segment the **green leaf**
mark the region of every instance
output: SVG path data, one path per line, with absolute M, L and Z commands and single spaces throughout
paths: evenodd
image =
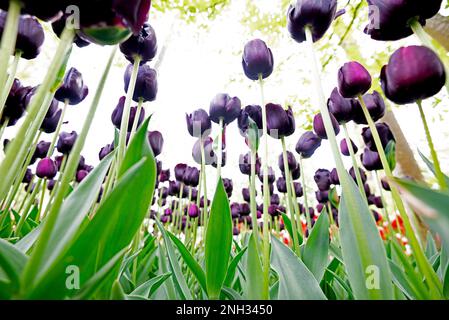
M 272 237 L 272 265 L 279 277 L 279 291 L 278 300 L 326 300 L 326 298 L 313 274 L 309 271 L 302 261 L 296 256 L 294 252 L 274 237 Z
M 16 248 L 10 243 L 0 238 L 0 270 L 3 270 L 11 283 L 13 290 L 18 290 L 20 286 L 20 276 L 27 261 L 28 257 Z
M 207 292 L 210 299 L 218 299 L 225 279 L 228 268 L 228 262 L 231 251 L 232 239 L 232 221 L 228 198 L 221 178 L 220 177 L 216 190 L 211 209 L 208 225 L 206 232 L 205 245 L 205 258 L 206 274 Z
M 111 293 L 110 298 L 110 300 L 126 300 L 126 296 L 120 283 L 118 280 L 115 280 L 113 284 Z
M 389 166 L 392 171 L 395 169 L 396 165 L 396 144 L 394 140 L 391 140 L 387 145 L 385 149 L 385 153 Z
M 184 245 L 176 236 L 171 233 L 167 231 L 167 232 L 171 239 L 178 249 L 184 261 L 194 275 L 198 281 L 202 289 L 206 292 L 207 292 L 206 281 L 206 277 L 204 272 L 200 265 L 198 263 Z
M 323 276 L 327 266 L 329 257 L 328 253 L 329 249 L 329 219 L 326 211 L 323 211 L 316 222 L 306 243 L 305 246 L 302 258 L 304 263 L 308 268 L 314 275 L 317 281 L 320 282 Z
M 385 249 L 384 245 L 371 212 L 361 195 L 354 181 L 349 176 L 344 179 L 340 179 L 344 191 L 342 195 L 339 210 L 340 240 L 344 262 L 349 281 L 355 298 L 358 299 L 389 300 L 393 299 L 393 286 Z
M 291 239 L 294 239 L 293 235 L 293 231 L 291 221 L 289 217 L 284 213 L 282 213 L 282 214 L 284 225 L 289 234 Z M 303 238 L 299 231 L 297 232 L 299 244 L 303 244 Z
M 131 291 L 130 296 L 137 297 L 141 297 L 145 299 L 149 299 L 154 292 L 171 276 L 171 273 L 164 273 L 166 274 L 159 275 L 149 280 L 141 285 L 132 292 Z
M 426 248 L 425 253 L 428 259 L 429 259 L 433 256 L 438 253 L 437 247 L 433 237 L 431 233 L 429 232 L 427 232 L 426 243 Z
M 418 152 L 420 156 L 430 170 L 434 175 L 436 178 L 436 173 L 434 165 L 419 149 Z M 447 183 L 445 184 L 449 186 L 449 177 L 446 175 L 444 175 L 444 178 L 446 182 Z
M 222 294 L 230 300 L 243 300 L 240 294 L 233 289 L 232 288 L 224 287 L 222 289 Z
M 231 261 L 231 263 L 229 264 L 227 273 L 224 284 L 225 286 L 230 287 L 232 284 L 233 279 L 234 281 L 235 274 L 237 267 L 248 247 L 245 247 L 239 251 L 238 252 Z
M 246 298 L 249 300 L 263 300 L 263 282 L 264 284 L 262 264 L 260 258 L 256 241 L 257 241 L 254 233 L 251 234 L 248 245 L 247 255 L 246 274 Z
M 171 271 L 173 275 L 173 280 L 176 288 L 182 299 L 187 300 L 191 300 L 193 299 L 189 288 L 188 287 L 186 280 L 182 271 L 176 255 L 175 250 L 169 236 L 160 221 L 156 220 L 156 225 L 157 223 L 158 228 L 162 234 L 166 248 L 169 262 Z
M 247 135 L 249 146 L 253 153 L 256 153 L 259 148 L 260 140 L 259 133 L 259 129 L 255 121 L 249 117 L 248 116 L 248 121 L 249 123 L 247 133 Z

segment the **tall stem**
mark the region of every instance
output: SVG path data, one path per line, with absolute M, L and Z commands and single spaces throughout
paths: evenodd
M 264 90 L 263 84 L 264 86 L 263 77 L 260 73 L 259 78 L 261 101 L 262 112 L 263 132 L 263 143 L 264 147 L 263 166 L 263 198 L 264 202 L 263 209 L 263 257 L 264 279 L 263 293 L 262 297 L 265 299 L 269 299 L 269 287 L 270 265 L 270 244 L 269 221 L 269 217 L 268 210 L 270 198 L 270 192 L 268 176 L 268 143 L 267 116 L 265 103 Z
M 201 136 L 200 141 L 201 161 L 202 180 L 203 190 L 203 197 L 204 221 L 204 227 L 205 233 L 207 229 L 209 216 L 208 211 L 208 204 L 207 189 L 206 168 L 206 166 L 204 144 L 203 138 Z
M 17 51 L 9 71 L 9 76 L 6 82 L 5 88 L 4 88 L 1 96 L 0 105 L 0 118 L 1 118 L 3 110 L 9 94 L 14 83 L 15 77 L 20 59 L 22 54 L 21 51 Z
M 427 120 L 424 112 L 422 107 L 422 103 L 421 101 L 417 101 L 417 103 L 424 128 L 427 140 L 433 161 L 435 170 L 435 174 L 437 178 L 441 190 L 447 190 L 448 188 L 445 176 L 441 169 L 441 166 L 438 157 L 429 128 Z
M 140 115 L 142 111 L 144 101 L 141 97 L 139 100 L 137 109 L 135 117 L 130 134 L 130 136 L 129 140 L 131 141 L 132 137 L 133 137 L 137 130 L 138 123 L 140 118 Z
M 310 215 L 309 212 L 307 192 L 307 187 L 306 183 L 304 167 L 303 160 L 302 156 L 300 156 L 300 163 L 299 161 L 301 174 L 303 190 L 304 202 L 304 213 L 306 218 L 308 230 L 310 232 L 312 228 Z
M 43 183 L 42 186 L 40 202 L 39 203 L 38 212 L 36 217 L 37 221 L 40 221 L 41 219 L 41 215 L 43 211 L 43 207 L 45 196 L 46 189 L 47 185 L 47 179 L 43 179 Z M 43 216 L 42 218 L 44 218 Z
M 64 119 L 68 104 L 68 100 L 65 100 L 64 105 L 62 109 L 61 115 L 57 125 L 57 127 L 53 135 L 52 140 L 50 146 L 48 150 L 47 157 L 51 157 L 53 154 L 56 143 L 59 136 Z
M 288 163 L 288 159 L 285 141 L 285 137 L 281 137 L 281 141 L 283 152 L 283 159 L 285 176 L 287 189 L 288 207 L 289 207 L 290 217 L 292 228 L 294 245 L 294 249 L 297 256 L 300 257 L 301 255 L 298 236 L 297 226 L 294 208 L 293 202 L 292 201 L 293 193 L 291 181 L 291 177 L 289 168 Z
M 257 235 L 258 235 L 257 211 L 256 194 L 256 160 L 257 154 L 253 151 L 251 151 L 251 163 L 250 184 L 249 188 L 250 192 L 250 207 L 251 211 L 252 223 L 253 232 Z M 259 247 L 259 236 L 256 237 L 257 241 L 256 241 Z
M 220 116 L 219 123 L 219 137 L 217 155 L 217 181 L 220 179 L 221 175 L 222 164 L 222 160 L 223 136 L 223 125 L 224 119 L 221 117 Z

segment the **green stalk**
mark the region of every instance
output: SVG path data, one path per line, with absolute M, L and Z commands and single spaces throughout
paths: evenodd
M 117 162 L 117 167 L 120 168 L 121 163 L 124 157 L 126 146 L 127 130 L 130 116 L 130 112 L 133 96 L 135 89 L 141 58 L 140 56 L 136 56 L 134 60 L 133 70 L 131 76 L 127 93 L 123 112 L 121 122 L 119 139 L 117 157 L 118 161 Z
M 43 183 L 41 191 L 41 196 L 38 208 L 38 212 L 36 217 L 37 221 L 36 222 L 41 220 L 41 213 L 43 212 L 43 207 L 45 195 L 47 184 L 47 179 L 43 179 Z M 42 217 L 43 219 L 44 217 L 44 216 Z
M 15 49 L 20 17 L 21 7 L 19 0 L 11 0 L 9 5 L 7 17 L 6 22 L 3 33 L 0 46 L 0 88 L 5 88 L 5 84 L 7 76 L 7 72 L 9 61 L 9 57 L 14 54 Z
M 46 97 L 50 92 L 56 80 L 61 68 L 72 45 L 74 34 L 74 30 L 66 29 L 62 33 L 60 42 L 52 62 L 49 67 L 48 72 L 43 82 L 38 88 L 36 93 L 28 107 L 28 113 L 24 120 L 23 124 L 17 132 L 15 138 L 11 142 L 9 146 L 5 157 L 0 166 L 0 176 L 4 178 L 0 183 L 0 199 L 3 199 L 7 190 L 10 186 L 19 166 L 23 163 L 22 161 L 46 114 L 49 104 L 42 108 L 44 102 Z
M 137 110 L 130 134 L 130 136 L 129 140 L 131 141 L 132 138 L 137 130 L 137 128 L 141 112 L 142 112 L 143 104 L 144 102 L 142 98 L 139 99 Z
M 21 51 L 17 51 L 14 57 L 14 59 L 11 65 L 9 73 L 9 76 L 6 82 L 5 88 L 3 91 L 0 102 L 0 118 L 1 118 L 4 107 L 14 82 L 17 71 L 18 66 L 21 56 Z
M 264 153 L 263 162 L 263 197 L 264 201 L 263 210 L 263 264 L 264 275 L 263 292 L 262 296 L 264 300 L 269 300 L 269 288 L 270 266 L 270 245 L 269 222 L 269 217 L 268 210 L 270 198 L 269 184 L 268 177 L 268 149 L 267 116 L 265 102 L 263 83 L 264 85 L 262 74 L 259 74 L 259 80 L 261 99 L 262 114 L 263 130 L 264 135 L 263 136 Z
M 293 193 L 291 182 L 291 178 L 290 171 L 288 165 L 288 159 L 285 141 L 285 137 L 281 137 L 281 141 L 283 152 L 283 159 L 285 175 L 287 190 L 288 205 L 289 209 L 292 228 L 294 245 L 294 250 L 297 256 L 301 258 L 301 255 L 298 236 L 296 219 L 295 214 L 293 203 L 292 201 Z
M 435 149 L 432 137 L 431 135 L 426 117 L 422 107 L 422 101 L 417 101 L 417 103 L 424 128 L 427 140 L 433 161 L 435 169 L 435 173 L 441 190 L 446 191 L 448 188 L 446 181 L 445 176 L 441 169 L 441 167 L 436 150 Z
M 343 127 L 346 141 L 352 162 L 353 167 L 355 174 L 357 183 L 361 194 L 366 203 L 367 199 L 364 187 L 363 180 L 362 180 L 359 168 L 355 154 L 352 144 L 352 142 L 348 133 L 347 127 L 346 123 L 343 123 L 342 126 Z
M 0 141 L 6 128 L 8 126 L 9 120 L 7 117 L 2 125 L 1 124 L 0 131 Z M 1 112 L 0 114 L 0 120 L 1 118 Z
M 50 146 L 48 150 L 47 157 L 51 157 L 53 154 L 56 143 L 59 136 L 64 119 L 68 104 L 68 100 L 65 100 L 61 115 L 55 132 L 54 132 Z
M 308 205 L 307 188 L 305 177 L 305 173 L 304 169 L 303 160 L 302 156 L 300 156 L 300 162 L 299 160 L 301 175 L 302 182 L 304 197 L 304 206 L 307 225 L 309 232 L 311 231 L 312 227 L 311 223 L 311 219 L 308 211 L 309 209 Z
M 204 224 L 204 229 L 207 230 L 209 216 L 208 211 L 208 205 L 207 188 L 206 169 L 205 160 L 205 156 L 204 143 L 202 138 L 200 138 L 200 142 L 201 160 L 201 167 L 202 175 L 203 183 L 202 181 L 203 186 L 204 206 L 204 219 L 205 217 Z
M 217 158 L 217 181 L 219 180 L 221 176 L 222 162 L 222 151 L 223 143 L 222 145 L 223 133 L 223 125 L 224 119 L 221 117 L 220 116 L 219 123 L 219 135 L 218 139 L 219 139 L 218 143 Z
M 400 213 L 408 239 L 410 240 L 410 244 L 418 266 L 427 282 L 432 299 L 438 299 L 442 298 L 442 289 L 441 284 L 436 274 L 427 259 L 417 238 L 410 221 L 398 190 L 395 185 L 391 184 L 390 186 L 393 199 Z M 388 179 L 393 180 L 393 175 L 388 163 L 382 144 L 381 140 L 374 122 L 371 117 L 364 101 L 361 95 L 359 95 L 358 99 L 360 103 L 367 122 L 372 133 L 379 156 Z
M 21 211 L 21 216 L 18 223 L 14 234 L 17 236 L 20 234 L 21 229 L 29 214 L 31 207 L 34 202 L 41 185 L 42 180 L 39 180 L 36 184 L 34 189 L 29 197 L 25 206 L 25 210 Z
M 250 205 L 253 231 L 257 234 L 258 234 L 257 212 L 256 193 L 256 158 L 257 156 L 255 152 L 251 151 L 251 165 L 250 184 L 249 188 L 250 192 Z M 258 248 L 259 246 L 259 237 L 257 237 L 257 241 L 256 241 Z
M 39 269 L 35 267 L 40 265 L 43 253 L 50 239 L 54 227 L 59 215 L 61 206 L 65 196 L 67 193 L 71 182 L 76 172 L 79 162 L 80 154 L 84 145 L 88 133 L 91 126 L 104 89 L 109 72 L 117 50 L 116 45 L 111 54 L 104 71 L 99 84 L 82 129 L 69 156 L 65 171 L 51 207 L 45 220 L 42 227 L 42 231 L 38 239 L 33 253 L 24 271 L 24 283 L 33 284 L 36 276 L 35 271 Z

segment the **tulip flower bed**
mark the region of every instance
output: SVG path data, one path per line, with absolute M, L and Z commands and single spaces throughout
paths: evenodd
M 432 136 L 435 128 L 430 126 L 422 102 L 436 95 L 448 98 L 447 57 L 435 47 L 439 45 L 422 28 L 441 9 L 442 0 L 387 1 L 367 0 L 373 14 L 366 18 L 366 37 L 379 41 L 398 41 L 415 34 L 421 43 L 397 49 L 379 71 L 382 90 L 374 91 L 373 76 L 360 61 L 349 61 L 334 71 L 335 90 L 324 92 L 316 46 L 343 13 L 335 0 L 296 0 L 288 9 L 286 27 L 290 35 L 309 56 L 310 85 L 319 108 L 307 132 L 297 128 L 296 108 L 266 101 L 265 92 L 272 89 L 269 77 L 276 72 L 276 56 L 263 39 L 247 41 L 240 61 L 247 83 L 260 92 L 260 99 L 245 107 L 237 97 L 219 93 L 211 100 L 209 110 L 199 109 L 186 115 L 185 133 L 192 137 L 194 167 L 181 162 L 171 169 L 162 166 L 164 139 L 160 132 L 152 130 L 152 119 L 144 105 L 158 98 L 157 71 L 150 66 L 159 51 L 155 32 L 151 25 L 150 0 L 51 0 L 41 3 L 34 0 L 0 0 L 0 138 L 2 142 L 0 169 L 0 299 L 229 300 L 420 300 L 449 298 L 449 170 L 441 166 Z M 427 182 L 396 176 L 396 136 L 384 120 L 389 102 L 396 105 L 415 104 L 423 126 L 430 153 L 420 156 L 437 183 Z M 82 155 L 88 135 L 96 135 L 92 123 L 118 50 L 130 63 L 123 72 L 126 96 L 121 97 L 111 115 L 116 134 L 99 152 L 99 162 L 94 166 L 87 163 Z M 89 90 L 80 72 L 70 64 L 73 45 L 81 48 L 94 45 L 111 46 L 95 91 Z M 39 86 L 30 87 L 16 77 L 17 68 L 40 55 L 46 34 L 45 25 L 60 39 L 47 71 Z M 63 132 L 68 106 L 81 104 L 89 96 L 93 97 L 80 132 Z M 237 163 L 227 162 L 227 129 L 234 122 L 247 146 Z M 331 148 L 333 167 L 310 172 L 308 168 L 323 144 Z M 222 176 L 224 165 L 237 167 L 245 177 L 245 188 L 237 193 L 232 180 Z M 283 148 L 276 165 L 268 160 L 273 145 Z M 216 175 L 206 174 L 208 165 L 216 168 Z M 288 151 L 287 142 L 297 141 L 295 148 Z M 349 158 L 352 166 L 346 168 L 343 157 Z M 4 137 L 5 132 L 14 132 L 10 140 Z M 361 133 L 362 146 L 355 138 Z

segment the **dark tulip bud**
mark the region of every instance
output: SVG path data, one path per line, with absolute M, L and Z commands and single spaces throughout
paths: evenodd
M 272 52 L 270 48 L 268 48 L 265 42 L 259 39 L 255 39 L 250 41 L 245 45 L 243 54 L 242 63 L 243 69 L 246 76 L 250 79 L 255 81 L 259 79 L 259 75 L 264 79 L 268 77 L 272 74 L 274 67 L 274 61 Z
M 244 201 L 249 202 L 250 202 L 250 190 L 247 188 L 243 188 L 242 190 L 242 194 Z
M 10 140 L 8 139 L 4 139 L 3 142 L 3 150 L 6 154 L 6 151 L 7 147 L 10 142 Z
M 88 171 L 84 170 L 79 170 L 76 175 L 76 182 L 80 183 L 81 182 L 86 178 L 89 173 Z
M 225 167 L 226 165 L 227 154 L 226 152 L 222 152 L 222 167 Z M 216 156 L 213 159 L 213 161 L 211 165 L 215 168 L 217 168 L 218 164 L 218 160 Z
M 106 146 L 102 147 L 99 153 L 99 158 L 100 162 L 102 160 L 114 150 L 114 145 L 113 143 L 111 144 L 107 144 Z
M 183 178 L 182 180 L 187 186 L 196 187 L 197 187 L 199 183 L 200 173 L 198 169 L 194 167 L 187 167 L 184 172 Z
M 371 88 L 372 80 L 371 76 L 364 66 L 359 63 L 354 61 L 345 64 L 339 69 L 338 76 L 338 88 L 341 95 L 345 98 L 354 98 L 360 95 L 364 94 Z
M 273 204 L 268 207 L 268 213 L 272 218 L 276 217 L 280 215 L 280 212 L 278 210 L 278 205 Z
M 75 68 L 71 68 L 65 76 L 64 80 L 61 86 L 55 93 L 55 97 L 58 101 L 63 102 L 67 101 L 71 105 L 76 105 L 82 102 L 87 96 L 89 91 L 87 86 L 84 83 L 81 73 Z
M 376 90 L 371 94 L 366 94 L 363 96 L 363 100 L 373 121 L 375 122 L 381 119 L 385 115 L 386 109 L 384 100 L 380 94 Z M 354 110 L 353 119 L 355 123 L 360 124 L 367 124 L 367 121 L 360 104 L 358 100 L 353 100 L 354 106 Z
M 145 23 L 143 27 L 137 35 L 133 35 L 124 42 L 120 44 L 120 49 L 121 51 L 129 62 L 134 63 L 135 56 L 139 56 L 141 60 L 141 65 L 150 61 L 156 56 L 158 47 L 156 34 L 153 28 L 149 23 Z
M 144 102 L 154 101 L 156 98 L 158 90 L 157 76 L 157 72 L 148 65 L 140 65 L 138 71 L 133 98 L 134 102 L 138 102 L 141 100 Z M 131 63 L 127 68 L 124 76 L 125 88 L 125 92 L 128 92 L 131 76 L 133 70 L 133 66 Z
M 268 190 L 270 195 L 274 193 L 274 185 L 273 183 L 269 183 L 268 188 Z M 262 183 L 261 188 L 262 195 L 264 192 L 264 187 Z
M 250 175 L 251 173 L 251 153 L 248 152 L 248 153 L 244 155 L 240 155 L 239 160 L 239 167 L 242 174 L 246 175 Z M 255 163 L 256 168 L 256 172 L 257 174 L 260 170 L 261 164 L 260 159 L 257 155 L 256 157 L 256 165 Z
M 112 9 L 118 16 L 122 18 L 124 22 L 131 30 L 135 35 L 139 32 L 147 20 L 151 5 L 151 0 L 112 0 Z
M 21 58 L 29 60 L 35 59 L 41 52 L 41 48 L 44 42 L 45 38 L 45 34 L 42 26 L 38 20 L 34 17 L 26 15 L 22 15 L 19 19 L 18 29 L 15 50 L 21 52 Z M 0 34 L 4 34 L 3 33 L 6 23 L 7 16 L 7 12 L 1 10 L 0 15 Z
M 63 14 L 61 18 L 53 22 L 52 23 L 51 25 L 54 32 L 58 37 L 60 37 L 63 31 L 66 26 L 69 15 L 67 14 Z M 76 34 L 73 41 L 79 48 L 87 47 L 90 43 L 82 38 L 77 34 Z
M 38 162 L 36 170 L 36 175 L 40 178 L 52 179 L 56 176 L 57 172 L 57 168 L 53 160 L 49 158 L 43 158 Z
M 224 125 L 230 124 L 232 122 L 237 119 L 240 114 L 241 110 L 241 102 L 239 98 L 235 97 L 231 97 L 227 94 L 217 94 L 211 102 L 209 112 L 211 121 L 215 123 L 219 123 L 220 119 L 224 119 L 223 120 Z
M 158 194 L 159 194 L 161 199 L 166 199 L 168 196 L 168 188 L 166 187 L 161 187 L 159 190 Z
M 52 179 L 53 180 L 49 180 L 47 184 L 47 188 L 49 191 L 53 191 L 56 184 L 56 181 Z
M 294 192 L 297 198 L 298 197 L 302 197 L 303 195 L 303 189 L 301 184 L 297 182 L 295 182 L 294 185 Z
M 154 156 L 156 157 L 162 153 L 164 141 L 162 134 L 158 131 L 152 131 L 148 132 L 148 140 L 153 152 Z
M 268 167 L 268 180 L 269 184 L 273 184 L 275 182 L 276 176 L 275 178 L 275 173 L 272 167 Z M 263 184 L 263 178 L 264 176 L 263 169 L 260 169 L 259 173 L 258 174 L 259 179 Z
M 119 100 L 119 101 L 117 105 L 113 111 L 111 116 L 111 120 L 114 125 L 117 129 L 120 129 L 125 105 L 126 97 L 122 96 Z M 128 125 L 127 130 L 129 132 L 132 130 L 133 124 L 135 120 L 137 112 L 138 107 L 131 107 L 130 112 Z M 137 126 L 138 127 L 142 124 L 145 118 L 145 111 L 142 107 L 139 117 L 138 121 Z
M 386 123 L 377 123 L 376 126 L 382 145 L 383 149 L 385 149 L 390 141 L 395 141 L 395 140 L 394 136 L 389 127 Z M 362 136 L 365 143 L 368 148 L 372 151 L 378 151 L 370 128 L 366 127 L 362 129 Z
M 334 168 L 330 173 L 330 180 L 331 184 L 335 185 L 339 185 L 340 183 L 339 177 L 336 168 Z
M 314 181 L 315 181 L 320 191 L 325 191 L 329 190 L 331 185 L 330 176 L 330 171 L 325 169 L 318 169 L 315 173 L 314 177 Z
M 62 115 L 62 109 L 58 109 L 57 111 L 50 115 L 48 114 L 47 113 L 48 117 L 46 116 L 43 121 L 40 129 L 44 132 L 50 134 L 50 133 L 54 133 L 56 130 Z
M 383 189 L 387 191 L 391 191 L 391 188 L 389 184 L 385 178 L 384 178 L 382 179 L 381 180 L 381 184 Z
M 167 224 L 170 220 L 170 216 L 161 216 L 160 221 L 162 224 Z
M 256 105 L 249 105 L 242 109 L 238 118 L 238 129 L 239 127 L 241 134 L 245 134 L 249 127 L 249 119 L 253 120 L 256 124 L 259 130 L 258 134 L 261 135 L 263 127 L 262 124 L 262 109 L 260 106 Z
M 69 154 L 73 147 L 75 143 L 78 136 L 76 132 L 72 131 L 71 133 L 65 132 L 61 132 L 57 143 L 57 150 L 61 153 L 65 154 Z
M 287 193 L 287 189 L 286 182 L 285 178 L 281 177 L 277 179 L 276 184 L 277 190 L 281 193 Z
M 289 6 L 287 17 L 287 25 L 289 33 L 294 40 L 300 43 L 306 41 L 306 27 L 310 28 L 313 41 L 315 42 L 321 39 L 329 28 L 334 19 L 337 17 L 337 0 L 323 0 L 319 1 L 313 0 L 297 0 L 295 4 Z
M 37 144 L 33 157 L 37 159 L 41 159 L 46 157 L 49 150 L 51 143 L 49 142 L 41 141 Z
M 0 121 L 2 126 L 8 118 L 8 127 L 15 125 L 18 121 L 24 114 L 27 106 L 26 97 L 32 89 L 31 87 L 23 87 L 18 79 L 14 79 L 12 87 L 9 93 L 6 101 L 3 110 Z
M 267 132 L 272 138 L 279 139 L 288 136 L 292 135 L 295 131 L 296 125 L 294 116 L 291 107 L 286 110 L 283 109 L 281 105 L 280 105 L 270 103 L 266 105 L 267 119 Z
M 33 176 L 32 170 L 28 168 L 26 171 L 22 181 L 22 183 L 28 184 L 31 183 L 32 180 L 34 175 Z
M 198 218 L 200 214 L 200 210 L 196 204 L 190 204 L 188 208 L 188 214 L 190 218 Z
M 338 88 L 334 88 L 329 99 L 328 100 L 327 104 L 329 112 L 334 116 L 337 121 L 341 124 L 349 122 L 352 118 L 354 110 L 353 109 L 354 104 L 352 99 L 347 99 L 341 96 L 338 90 Z
M 292 180 L 296 180 L 300 178 L 301 173 L 299 164 L 290 172 L 291 174 Z M 286 175 L 284 174 L 283 174 L 284 176 Z
M 329 195 L 329 191 L 318 191 L 314 194 L 316 194 L 316 198 L 319 203 L 325 203 L 329 200 L 328 195 Z
M 270 198 L 270 204 L 278 205 L 280 204 L 280 200 L 279 195 L 275 194 L 272 194 Z
M 212 165 L 215 161 L 216 163 L 216 156 L 213 150 L 213 142 L 212 138 L 208 137 L 205 139 L 198 139 L 196 143 L 194 145 L 192 151 L 192 156 L 195 161 L 197 164 L 201 164 L 202 162 L 201 146 L 200 143 L 203 143 L 204 150 L 205 164 L 208 165 Z
M 382 198 L 378 196 L 375 196 L 373 199 L 373 203 L 376 207 L 380 209 L 384 208 L 383 201 L 382 203 Z
M 287 151 L 287 159 L 289 170 L 290 172 L 298 167 L 298 163 L 293 153 L 289 151 Z M 278 159 L 278 165 L 281 171 L 281 172 L 285 172 L 284 159 L 283 154 L 280 154 L 279 158 Z
M 200 199 L 200 207 L 203 208 L 204 208 L 205 200 L 204 201 L 204 197 L 203 195 Z M 210 201 L 208 198 L 207 201 L 208 208 L 210 208 Z
M 172 209 L 168 208 L 167 207 L 164 211 L 164 216 L 171 216 L 173 213 Z
M 403 47 L 394 52 L 389 61 L 388 65 L 384 66 L 381 72 L 381 85 L 384 92 L 388 99 L 398 104 L 406 104 L 429 98 L 438 93 L 445 84 L 446 80 L 446 74 L 444 65 L 436 53 L 424 46 L 411 46 L 407 47 Z
M 169 181 L 170 177 L 170 170 L 168 169 L 164 170 L 161 170 L 160 174 L 159 175 L 159 182 L 163 183 Z
M 340 143 L 340 149 L 342 154 L 346 156 L 350 156 L 350 153 L 347 141 L 346 139 L 342 139 Z M 355 143 L 351 140 L 350 139 L 354 153 L 355 155 L 358 151 L 358 148 Z
M 369 197 L 371 194 L 371 190 L 369 185 L 368 184 L 364 184 L 364 190 L 367 197 Z
M 191 201 L 192 201 L 196 202 L 197 200 L 198 194 L 198 190 L 195 188 L 191 188 Z
M 322 139 L 314 133 L 311 131 L 307 131 L 301 136 L 296 145 L 295 151 L 303 158 L 310 158 L 314 153 L 321 145 L 321 143 Z
M 360 176 L 363 183 L 365 183 L 367 181 L 367 177 L 365 171 L 361 168 L 359 168 Z M 357 180 L 355 172 L 354 167 L 351 167 L 349 171 L 349 173 L 353 180 L 357 183 Z
M 250 213 L 251 212 L 250 207 L 248 203 L 241 203 L 240 206 L 240 215 L 243 216 L 248 216 Z
M 175 166 L 174 171 L 176 180 L 180 182 L 183 182 L 184 174 L 188 166 L 186 164 L 180 163 Z
M 161 173 L 162 169 L 162 162 L 156 159 L 156 165 L 157 175 L 159 175 Z
M 322 139 L 327 139 L 327 135 L 321 113 L 317 113 L 319 114 L 316 114 L 313 120 L 313 128 L 317 136 L 318 136 Z M 340 132 L 340 128 L 338 122 L 332 114 L 330 114 L 330 116 L 334 131 L 337 136 Z
M 369 150 L 368 148 L 365 148 L 364 152 L 361 156 L 361 159 L 362 163 L 366 170 L 371 171 L 382 170 L 383 168 L 379 155 L 377 152 Z
M 240 205 L 237 203 L 232 203 L 230 206 L 232 219 L 238 219 L 240 216 Z
M 279 214 L 283 214 L 282 213 L 286 214 L 287 212 L 287 211 L 286 207 L 282 206 L 278 206 L 278 207 L 277 209 Z
M 170 196 L 179 196 L 180 190 L 180 183 L 177 181 L 170 181 L 169 183 L 168 192 Z
M 233 183 L 231 179 L 224 178 L 223 180 L 223 184 L 226 192 L 228 195 L 232 195 L 233 189 Z
M 208 134 L 211 129 L 211 120 L 207 112 L 203 109 L 199 109 L 190 114 L 186 114 L 186 119 L 188 131 L 192 137 L 201 138 L 205 133 Z
M 58 155 L 60 156 L 56 156 L 55 159 L 55 163 L 56 165 L 58 170 L 61 170 L 61 168 L 64 157 L 63 155 Z
M 233 236 L 238 236 L 240 234 L 240 230 L 236 227 L 234 225 L 233 230 Z

